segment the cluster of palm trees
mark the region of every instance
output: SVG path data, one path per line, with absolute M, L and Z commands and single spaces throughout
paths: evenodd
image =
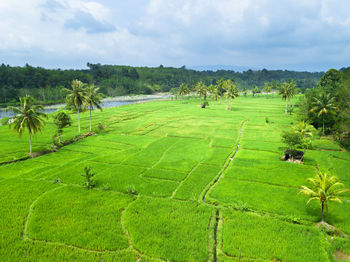
M 71 85 L 72 89 L 64 89 L 65 92 L 67 92 L 66 100 L 67 106 L 71 106 L 75 110 L 77 111 L 78 117 L 78 131 L 80 135 L 80 112 L 88 109 L 90 113 L 90 132 L 92 132 L 92 110 L 95 108 L 102 110 L 101 103 L 102 105 L 102 96 L 99 92 L 98 94 L 99 88 L 92 85 L 85 84 L 79 80 L 73 80 Z
M 207 97 L 210 93 L 214 97 L 215 101 L 220 100 L 220 104 L 223 97 L 227 98 L 226 99 L 226 110 L 231 110 L 232 102 L 233 99 L 239 96 L 239 91 L 236 85 L 229 79 L 225 80 L 221 79 L 217 81 L 216 85 L 212 84 L 207 86 L 201 81 L 197 82 L 194 86 L 194 90 L 200 98 L 200 104 L 203 108 L 203 104 L 207 103 Z M 179 86 L 177 94 L 182 96 L 184 102 L 184 96 L 190 94 L 191 91 L 187 84 L 183 83 Z
M 8 106 L 7 111 L 13 111 L 14 115 L 11 121 L 10 127 L 13 127 L 21 138 L 21 136 L 26 128 L 28 130 L 30 150 L 30 155 L 32 155 L 32 136 L 36 133 L 44 128 L 44 118 L 47 118 L 47 114 L 43 113 L 44 109 L 41 105 L 34 105 L 35 99 L 27 94 L 26 96 L 20 98 L 20 106 L 18 107 Z M 72 80 L 72 89 L 64 89 L 67 93 L 66 100 L 67 105 L 72 107 L 78 112 L 78 131 L 80 135 L 80 117 L 79 113 L 87 109 L 90 111 L 90 134 L 92 131 L 92 116 L 91 111 L 95 108 L 102 110 L 101 106 L 102 102 L 102 97 L 100 93 L 98 93 L 99 88 L 97 88 L 93 85 L 87 85 L 78 80 Z

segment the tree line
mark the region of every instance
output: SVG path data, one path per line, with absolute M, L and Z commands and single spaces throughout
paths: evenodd
M 284 70 L 249 70 L 242 72 L 238 72 L 227 70 L 207 71 L 197 71 L 188 69 L 184 66 L 180 68 L 168 67 L 161 66 L 157 67 L 133 67 L 127 66 L 94 64 L 88 63 L 86 69 L 67 70 L 55 69 L 47 69 L 40 67 L 34 67 L 27 64 L 23 67 L 13 67 L 2 64 L 0 67 L 0 106 L 19 104 L 19 98 L 29 94 L 42 104 L 47 104 L 60 102 L 64 101 L 65 95 L 63 90 L 70 87 L 71 83 L 75 78 L 85 83 L 94 84 L 100 88 L 100 92 L 106 96 L 116 96 L 134 94 L 150 94 L 156 92 L 167 92 L 173 88 L 179 87 L 182 83 L 186 83 L 189 87 L 193 88 L 196 83 L 201 81 L 206 85 L 216 84 L 221 79 L 229 79 L 235 83 L 240 90 L 244 90 L 251 89 L 256 87 L 263 88 L 265 83 L 270 83 L 271 86 L 276 86 L 291 79 L 295 81 L 297 87 L 302 91 L 315 86 L 324 73 L 322 72 L 300 72 Z
M 331 69 L 322 76 L 317 86 L 305 92 L 305 96 L 302 97 L 299 103 L 300 110 L 299 110 L 301 119 L 311 124 L 321 131 L 322 135 L 331 135 L 343 145 L 343 146 L 348 147 L 350 146 L 350 68 L 340 71 Z

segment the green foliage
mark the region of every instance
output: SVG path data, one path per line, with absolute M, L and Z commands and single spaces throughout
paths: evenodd
M 255 95 L 256 94 L 261 93 L 261 91 L 259 87 L 256 86 L 252 88 L 252 93 L 254 97 Z
M 94 179 L 93 178 L 95 175 L 96 174 L 91 171 L 92 168 L 90 166 L 86 166 L 85 168 L 84 166 L 84 174 L 81 175 L 84 177 L 85 181 L 84 180 L 84 185 L 87 189 L 91 189 L 96 186 L 96 183 Z
M 207 91 L 208 93 L 207 86 L 201 81 L 200 81 L 196 83 L 195 88 L 196 93 L 200 96 L 200 102 L 201 106 L 205 108 L 206 105 L 202 104 L 202 96 L 204 97 L 204 101 L 206 101 Z
M 100 109 L 102 112 L 102 106 L 101 108 L 102 100 L 102 94 L 97 92 L 100 90 L 93 85 L 88 85 L 84 91 L 85 93 L 85 98 L 84 102 L 88 108 L 90 113 L 90 132 L 92 132 L 92 118 L 91 113 L 94 108 Z
M 348 189 L 344 189 L 344 184 L 340 183 L 337 177 L 328 175 L 328 174 L 318 170 L 318 174 L 313 178 L 309 178 L 308 180 L 311 185 L 311 187 L 302 186 L 302 188 L 299 192 L 300 194 L 304 194 L 310 197 L 307 204 L 311 201 L 315 200 L 320 201 L 321 205 L 321 221 L 324 222 L 324 207 L 326 207 L 328 217 L 328 203 L 332 201 L 335 202 L 342 203 L 342 200 L 340 199 L 341 195 L 347 192 L 350 192 Z
M 0 125 L 8 125 L 9 123 L 9 117 L 4 117 L 0 119 Z
M 183 83 L 179 86 L 178 91 L 178 95 L 182 96 L 183 97 L 188 94 L 190 93 L 190 91 L 187 84 Z
M 322 245 L 319 234 L 315 228 L 310 228 L 303 226 L 295 225 L 264 216 L 246 213 L 236 212 L 224 212 L 225 223 L 223 226 L 223 251 L 230 256 L 243 258 L 248 257 L 255 260 L 264 261 L 266 260 L 271 261 L 275 260 L 284 261 L 328 261 L 327 253 L 321 249 Z M 249 229 L 254 227 L 254 231 Z
M 57 126 L 57 134 L 59 142 L 59 143 L 61 142 L 61 138 L 63 131 L 64 128 L 72 125 L 72 120 L 71 118 L 67 113 L 63 111 L 59 111 L 59 112 L 55 114 L 53 123 Z
M 288 150 L 295 150 L 299 148 L 303 148 L 304 140 L 302 134 L 297 132 L 291 131 L 284 131 L 281 136 L 281 140 L 286 146 Z
M 311 125 L 307 122 L 303 121 L 301 121 L 291 128 L 296 132 L 299 133 L 304 137 L 302 138 L 310 138 L 316 133 L 316 129 Z
M 310 112 L 311 113 L 316 113 L 318 117 L 322 117 L 322 121 L 323 125 L 322 128 L 323 136 L 325 133 L 325 117 L 329 114 L 335 113 L 336 107 L 334 104 L 335 100 L 335 98 L 330 96 L 332 95 L 330 94 L 322 93 L 318 96 L 313 97 L 312 109 L 311 107 Z
M 350 129 L 350 91 L 349 86 L 350 82 L 349 80 L 350 72 L 347 68 L 342 72 L 332 69 L 323 76 L 318 85 L 318 87 L 306 92 L 304 99 L 299 102 L 301 119 L 307 120 L 317 128 L 322 127 L 322 133 L 323 135 L 327 133 L 334 135 L 334 138 L 340 142 L 344 146 L 350 145 L 350 132 L 347 131 Z
M 72 90 L 68 89 L 64 89 L 65 92 L 68 93 L 66 97 L 66 103 L 68 108 L 71 107 L 76 110 L 77 110 L 78 114 L 78 131 L 80 135 L 80 117 L 79 115 L 80 111 L 84 110 L 87 99 L 84 87 L 85 87 L 85 84 L 79 80 L 73 80 L 72 83 Z
M 195 203 L 157 198 L 155 199 L 140 197 L 126 210 L 125 218 L 127 227 L 135 247 L 142 252 L 148 254 L 153 257 L 171 261 L 203 261 L 207 259 L 207 230 L 208 224 L 211 214 L 211 209 L 204 206 L 199 206 Z
M 30 154 L 32 154 L 32 145 L 31 136 L 40 131 L 44 128 L 44 123 L 43 118 L 47 118 L 46 114 L 42 113 L 43 107 L 39 105 L 34 105 L 35 101 L 33 97 L 27 95 L 27 96 L 20 98 L 20 107 L 13 107 L 11 106 L 6 109 L 13 111 L 15 115 L 12 122 L 11 121 L 10 127 L 13 127 L 18 133 L 20 137 L 26 128 L 28 130 L 30 147 Z
M 85 83 L 93 83 L 100 87 L 100 92 L 107 96 L 111 96 L 133 94 L 147 94 L 153 92 L 167 92 L 173 88 L 177 88 L 181 83 L 185 83 L 190 86 L 199 81 L 205 81 L 206 85 L 214 84 L 218 79 L 231 79 L 241 88 L 250 88 L 256 85 L 262 87 L 267 81 L 274 87 L 287 79 L 294 79 L 299 87 L 305 89 L 315 86 L 323 74 L 322 72 L 311 73 L 282 70 L 249 70 L 242 72 L 236 72 L 228 70 L 208 71 L 197 71 L 184 68 L 161 67 L 137 67 L 110 65 L 106 65 L 87 63 L 88 69 L 80 70 L 45 69 L 28 65 L 21 67 L 12 67 L 4 64 L 0 66 L 0 105 L 6 106 L 18 104 L 18 97 L 29 94 L 45 104 L 63 102 L 65 97 L 63 90 L 65 88 L 70 88 L 72 80 L 77 79 Z
M 23 261 L 138 261 L 212 261 L 215 240 L 217 240 L 217 261 L 237 260 L 328 261 L 326 253 L 338 250 L 349 254 L 348 239 L 334 240 L 313 226 L 321 217 L 319 204 L 315 202 L 306 207 L 307 196 L 297 196 L 298 189 L 310 177 L 314 176 L 315 166 L 319 165 L 321 170 L 329 169 L 349 188 L 350 184 L 349 173 L 350 154 L 344 151 L 330 139 L 313 137 L 314 149 L 306 151 L 304 165 L 297 165 L 280 160 L 281 134 L 291 122 L 298 123 L 296 115 L 281 115 L 285 102 L 273 94 L 269 98 L 245 96 L 235 98 L 235 111 L 224 110 L 225 105 L 211 102 L 208 110 L 198 109 L 199 98 L 191 97 L 186 104 L 173 101 L 161 101 L 123 106 L 94 112 L 93 129 L 101 122 L 106 127 L 106 131 L 65 146 L 56 152 L 30 159 L 0 166 L 0 260 Z M 23 157 L 25 140 L 13 135 L 7 126 L 0 126 L 1 162 Z M 346 234 L 350 234 L 348 195 L 343 194 L 343 204 L 329 203 L 329 222 Z M 51 135 L 57 130 L 52 117 L 48 117 L 45 130 L 33 140 L 33 151 L 40 151 L 51 145 Z M 82 167 L 92 165 L 96 171 L 94 191 L 84 189 L 81 175 Z M 72 114 L 73 124 L 65 128 L 62 139 L 75 141 L 78 114 Z M 82 132 L 89 132 L 89 112 L 82 112 L 81 116 Z M 206 202 L 202 202 L 202 195 L 207 189 Z M 217 223 L 217 235 L 214 239 L 214 230 Z M 238 152 L 231 158 L 239 143 Z M 266 117 L 270 120 L 268 125 L 264 122 Z M 129 193 L 131 188 L 135 195 Z M 24 131 L 23 138 L 28 136 Z
M 232 102 L 233 99 L 239 96 L 239 92 L 236 85 L 235 84 L 230 81 L 232 80 L 226 80 L 225 83 L 225 87 L 226 93 L 225 91 L 225 96 L 227 99 L 228 105 L 226 105 L 226 110 L 231 110 L 231 106 Z

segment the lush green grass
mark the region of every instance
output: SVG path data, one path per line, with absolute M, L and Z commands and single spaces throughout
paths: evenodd
M 281 221 L 275 219 L 257 215 L 238 212 L 225 212 L 223 218 L 223 235 L 222 252 L 227 256 L 238 258 L 243 257 L 255 259 L 264 259 L 272 261 L 328 261 L 328 257 L 324 245 L 321 240 L 321 235 L 316 228 L 312 228 L 303 226 L 295 225 Z
M 307 178 L 314 176 L 317 167 L 336 175 L 350 188 L 350 155 L 331 140 L 315 138 L 313 150 L 307 150 L 304 164 L 300 165 L 281 161 L 282 152 L 280 138 L 281 132 L 297 122 L 295 115 L 284 115 L 284 102 L 278 97 L 247 97 L 235 99 L 231 111 L 225 111 L 225 104 L 209 100 L 210 106 L 205 109 L 199 107 L 197 98 L 181 101 L 162 101 L 111 108 L 94 112 L 93 124 L 95 131 L 98 123 L 103 123 L 106 130 L 62 148 L 58 151 L 35 158 L 0 166 L 0 261 L 127 261 L 213 261 L 215 251 L 219 261 L 333 261 L 332 253 L 338 251 L 349 253 L 350 240 L 343 238 L 330 239 L 312 225 L 320 220 L 320 206 L 316 203 L 306 206 L 307 197 L 297 194 L 299 186 L 307 184 Z M 26 134 L 21 139 L 6 126 L 0 126 L 0 162 L 27 157 L 28 145 Z M 330 204 L 329 222 L 350 236 L 350 195 L 344 195 L 344 204 Z M 43 132 L 36 135 L 33 142 L 35 152 L 50 148 L 55 128 L 50 117 Z M 83 168 L 90 165 L 95 173 L 96 187 L 90 190 L 83 188 Z M 70 139 L 77 135 L 77 115 L 72 115 L 74 125 L 64 130 L 63 139 Z M 88 112 L 81 116 L 82 133 L 87 132 L 89 127 Z M 239 141 L 239 147 L 234 159 L 229 159 L 236 150 Z M 296 225 L 291 222 L 301 221 L 302 225 Z M 220 214 L 216 221 L 216 211 Z M 219 244 L 215 250 L 215 241 Z
M 174 200 L 144 198 L 140 197 L 137 201 L 130 205 L 126 212 L 125 217 L 126 224 L 135 247 L 150 256 L 172 261 L 205 261 L 207 258 L 207 237 L 208 239 L 207 229 L 211 214 L 212 213 L 210 208 L 192 203 Z
M 69 186 L 47 193 L 36 202 L 30 215 L 29 221 L 26 225 L 25 232 L 27 237 L 31 239 L 64 243 L 70 245 L 96 250 L 116 250 L 128 248 L 128 241 L 123 232 L 121 224 L 121 211 L 133 200 L 130 196 L 114 192 L 97 190 L 87 190 L 80 187 Z

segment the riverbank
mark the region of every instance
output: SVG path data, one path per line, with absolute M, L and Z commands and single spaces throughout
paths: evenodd
M 147 95 L 134 95 L 126 96 L 110 97 L 102 99 L 103 103 L 102 108 L 106 108 L 113 107 L 139 102 L 149 101 L 167 98 L 170 96 L 166 93 L 155 93 L 157 94 Z M 48 105 L 44 105 L 45 110 L 43 111 L 46 113 L 52 113 L 56 111 L 60 108 L 65 106 L 65 103 L 56 103 L 58 104 Z M 5 108 L 0 108 L 0 118 L 6 117 L 10 117 L 14 116 L 12 111 L 7 112 Z

